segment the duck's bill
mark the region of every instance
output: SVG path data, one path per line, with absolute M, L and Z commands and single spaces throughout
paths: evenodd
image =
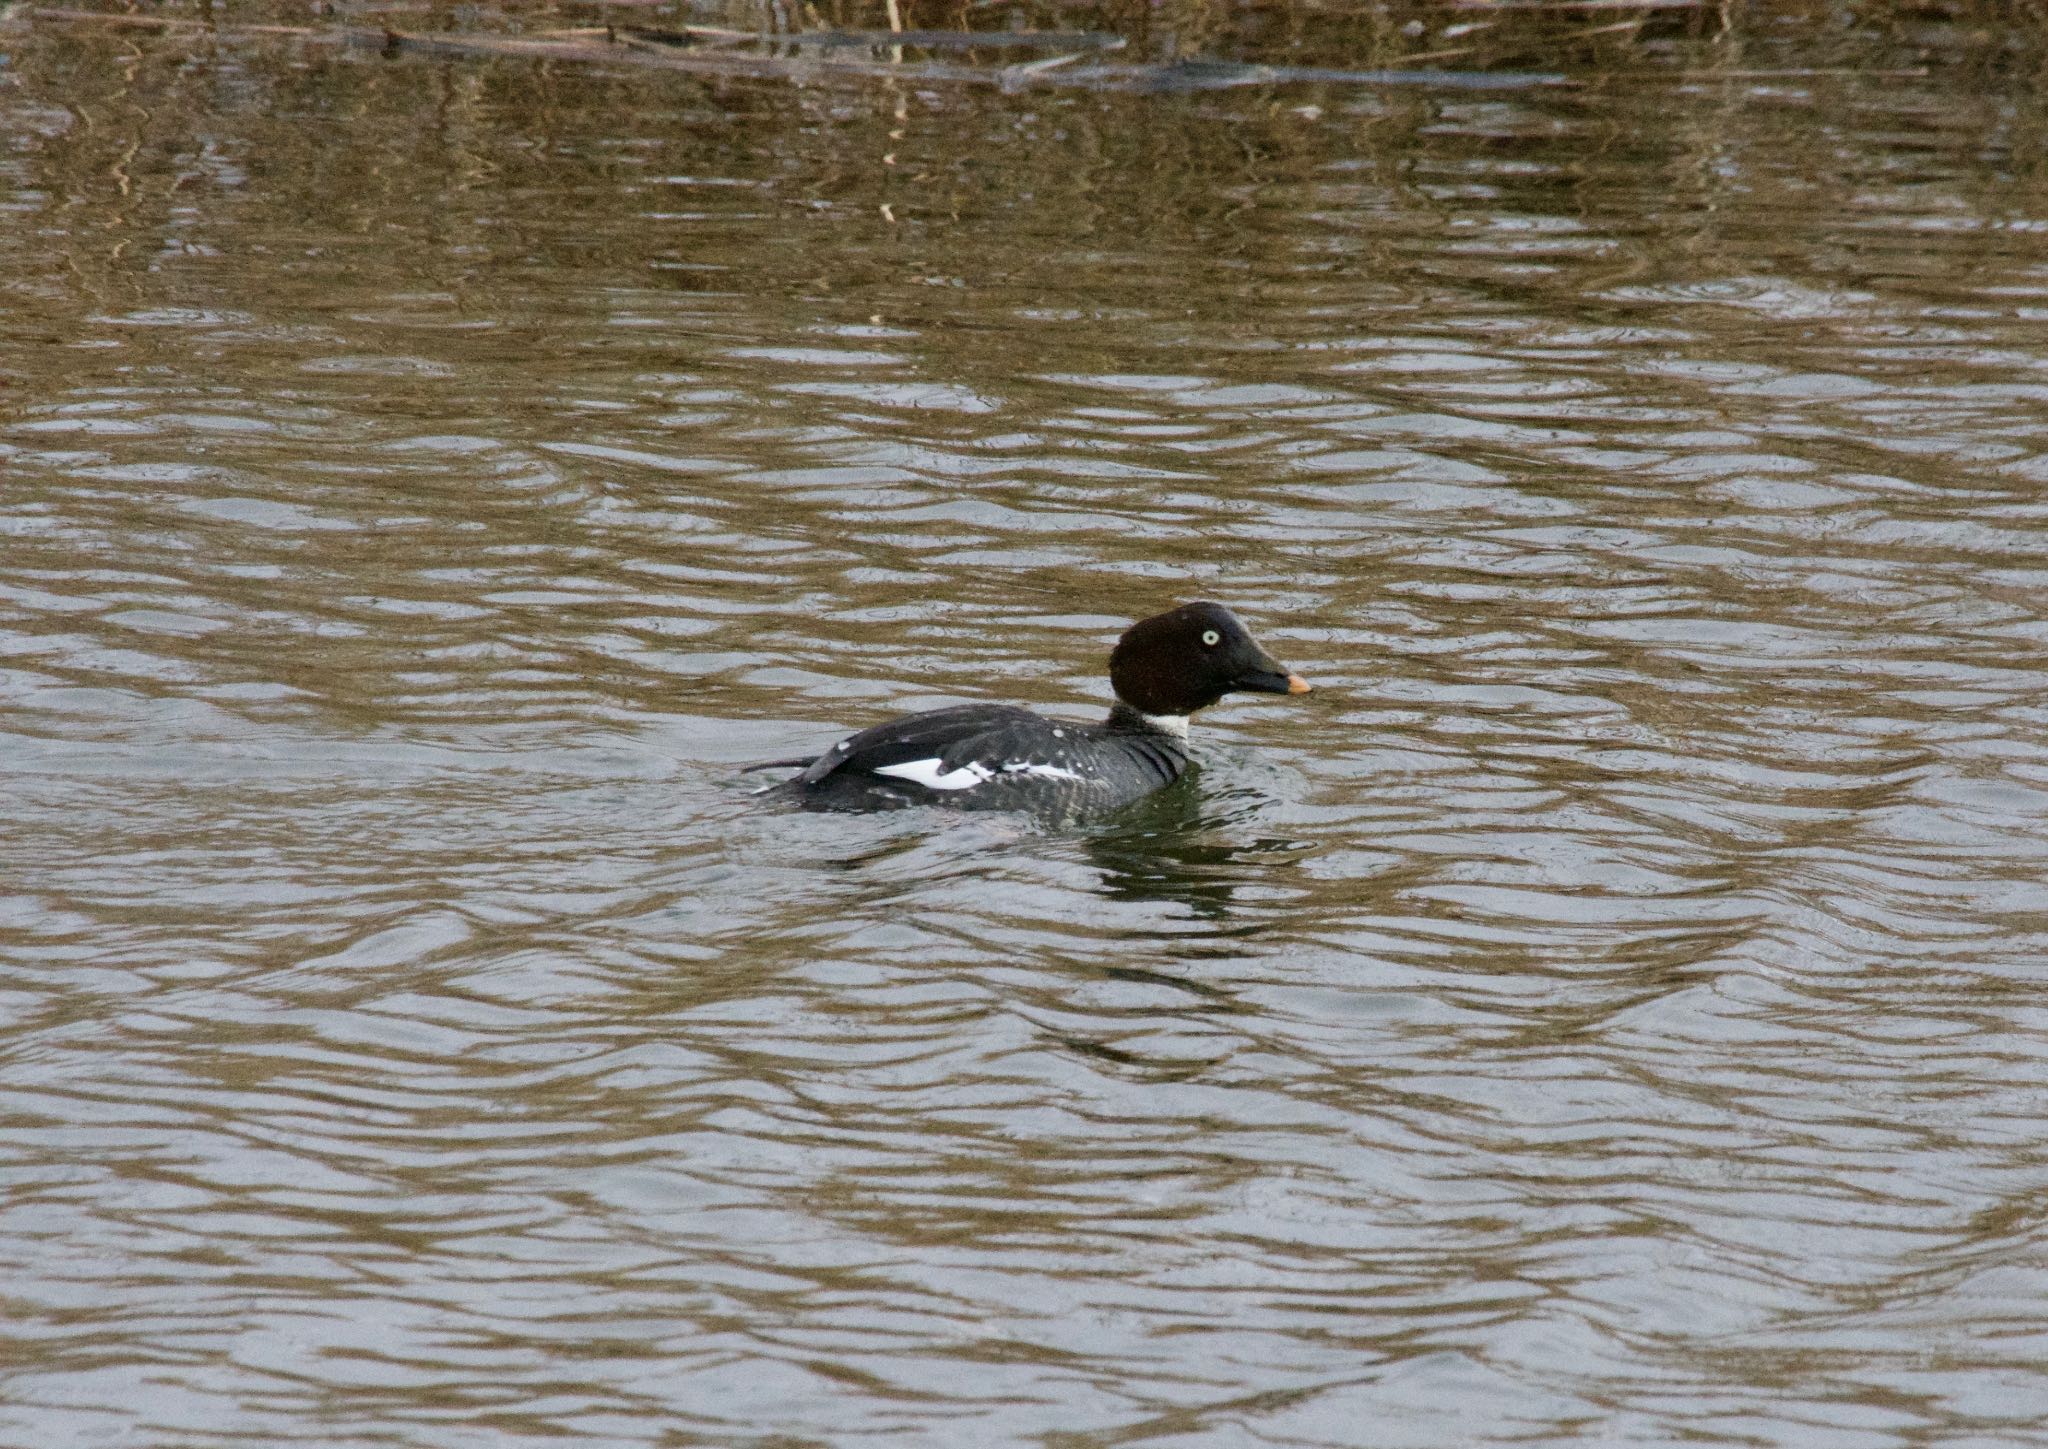
M 1244 691 L 1299 695 L 1310 692 L 1311 686 L 1305 679 L 1276 665 L 1270 669 L 1253 670 L 1239 676 L 1234 683 L 1234 688 Z

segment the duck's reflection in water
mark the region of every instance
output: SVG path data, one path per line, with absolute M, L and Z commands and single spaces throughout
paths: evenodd
M 1087 854 L 1101 873 L 1101 893 L 1115 901 L 1178 904 L 1200 920 L 1237 925 L 1202 933 L 1204 937 L 1256 935 L 1270 920 L 1269 910 L 1251 910 L 1241 898 L 1247 887 L 1270 883 L 1274 867 L 1291 865 L 1308 851 L 1303 843 L 1258 830 L 1257 817 L 1270 801 L 1254 790 L 1205 791 L 1197 771 L 1084 835 Z

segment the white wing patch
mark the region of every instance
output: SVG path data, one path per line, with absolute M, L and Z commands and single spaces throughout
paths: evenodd
M 1085 777 L 1064 767 L 1048 764 L 1011 762 L 1002 767 L 1005 774 L 1020 774 L 1034 777 L 1081 782 Z
M 950 771 L 941 769 L 941 760 L 934 757 L 875 768 L 874 774 L 903 778 L 931 789 L 945 791 L 973 788 L 991 778 L 994 772 L 977 762 L 970 762 Z
M 998 772 L 978 762 L 969 762 L 955 769 L 944 770 L 940 759 L 935 757 L 876 768 L 873 773 L 905 779 L 937 791 L 963 790 L 978 786 L 995 777 Z M 1029 762 L 1010 762 L 1001 766 L 1000 773 L 1007 776 L 1022 776 L 1080 782 L 1085 778 L 1076 772 L 1057 765 Z

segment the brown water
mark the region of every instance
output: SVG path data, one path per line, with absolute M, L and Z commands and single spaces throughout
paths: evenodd
M 2048 1443 L 2048 198 L 2039 101 L 1993 75 L 1700 77 L 1484 94 L 1291 86 L 1184 95 L 716 84 L 668 75 L 239 46 L 18 24 L 0 80 L 0 1431 L 7 1445 L 1456 1445 L 1591 1442 L 1942 1446 Z M 758 809 L 739 763 L 806 751 L 894 711 L 975 698 L 1095 713 L 1106 646 L 1125 620 L 1194 595 L 1230 601 L 1318 693 L 1231 703 L 1202 721 L 1199 777 L 1111 826 L 1064 832 L 1005 817 L 809 817 Z

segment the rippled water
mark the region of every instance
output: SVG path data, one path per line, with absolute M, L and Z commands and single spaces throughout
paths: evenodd
M 1677 1441 L 1815 1446 L 2041 1443 L 2048 1412 L 2048 744 L 2048 211 L 2037 101 L 1957 78 L 1747 77 L 1467 96 L 1292 88 L 1197 97 L 812 88 L 183 44 L 45 27 L 15 34 L 0 114 L 0 1438 L 11 1443 L 1389 1445 Z M 1093 715 L 1107 646 L 1128 619 L 1195 595 L 1227 599 L 1317 694 L 1234 701 L 1201 720 L 1199 776 L 1108 826 L 1058 831 L 1008 817 L 810 817 L 759 808 L 740 764 L 815 748 L 897 710 L 991 698 Z

